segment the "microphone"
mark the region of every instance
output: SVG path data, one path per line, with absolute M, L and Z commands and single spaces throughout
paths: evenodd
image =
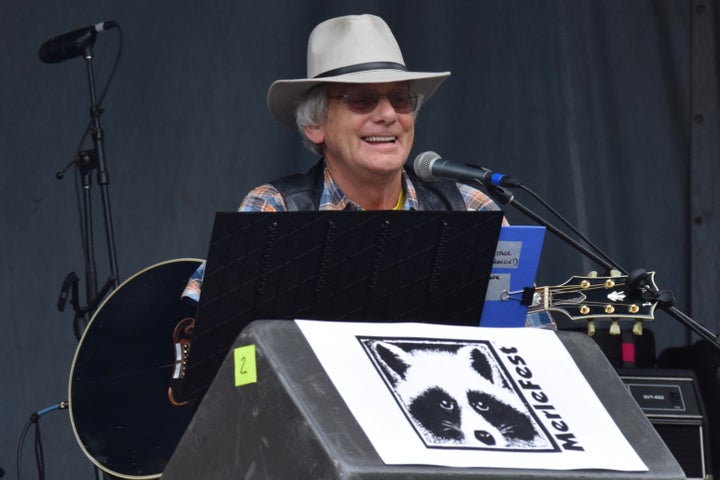
M 439 178 L 448 178 L 464 180 L 474 180 L 478 181 L 484 185 L 492 185 L 506 187 L 517 187 L 521 186 L 520 181 L 504 174 L 492 172 L 491 170 L 481 167 L 476 167 L 458 164 L 442 159 L 436 152 L 428 151 L 420 154 L 416 157 L 413 163 L 413 169 L 416 175 L 422 180 L 426 182 L 434 181 Z
M 57 63 L 82 55 L 87 47 L 94 45 L 98 32 L 102 32 L 114 28 L 117 24 L 113 21 L 105 21 L 60 35 L 47 40 L 39 49 L 39 56 L 40 60 L 46 63 Z

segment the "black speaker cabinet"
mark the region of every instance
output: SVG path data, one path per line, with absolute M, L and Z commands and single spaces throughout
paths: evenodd
M 689 479 L 705 479 L 710 473 L 709 443 L 707 423 L 700 392 L 694 372 L 689 370 L 620 369 L 619 373 L 622 380 L 634 398 L 672 453 Z
M 513 468 L 460 468 L 423 465 L 385 465 L 338 392 L 295 321 L 253 321 L 235 340 L 235 347 L 254 346 L 257 381 L 251 388 L 237 389 L 228 379 L 238 372 L 231 349 L 162 474 L 162 480 L 235 480 L 252 479 L 275 480 L 437 480 L 441 479 L 468 480 L 536 480 L 540 479 L 627 480 L 656 480 L 685 479 L 682 469 L 642 411 L 630 396 L 615 370 L 588 335 L 572 332 L 559 332 L 559 337 L 604 406 L 630 444 L 648 468 L 648 472 L 627 472 L 608 470 L 540 470 Z

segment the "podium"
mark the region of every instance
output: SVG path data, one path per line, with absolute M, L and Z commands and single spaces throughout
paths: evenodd
M 592 339 L 577 332 L 558 332 L 559 338 L 622 433 L 648 468 L 648 472 L 627 472 L 608 470 L 547 470 L 445 467 L 416 465 L 385 465 L 339 394 L 295 322 L 284 320 L 261 320 L 249 324 L 235 340 L 234 346 L 255 345 L 257 382 L 237 389 L 233 382 L 236 367 L 232 352 L 226 357 L 164 471 L 163 480 L 318 479 L 369 480 L 402 479 L 434 480 L 439 479 L 612 479 L 623 480 L 652 479 L 656 480 L 685 478 L 682 470 L 654 428 L 629 394 L 615 371 Z M 613 458 L 607 458 L 608 465 L 612 465 Z

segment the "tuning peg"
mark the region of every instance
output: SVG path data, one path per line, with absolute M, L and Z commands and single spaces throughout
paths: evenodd
M 587 332 L 589 336 L 594 336 L 595 332 L 596 332 L 594 320 L 593 319 L 589 319 L 587 322 Z
M 621 333 L 621 329 L 619 323 L 617 319 L 612 319 L 612 321 L 609 330 L 609 334 L 612 335 L 620 335 Z
M 638 319 L 637 319 L 634 325 L 632 330 L 633 334 L 637 336 L 641 336 L 643 333 L 643 327 L 642 320 Z

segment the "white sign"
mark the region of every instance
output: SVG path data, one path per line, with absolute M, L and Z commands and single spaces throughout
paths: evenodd
M 466 467 L 549 469 L 607 469 L 623 471 L 648 471 L 646 467 L 622 434 L 577 367 L 574 361 L 553 331 L 524 328 L 486 328 L 407 323 L 352 323 L 297 320 L 299 326 L 333 383 L 385 464 L 416 464 Z

